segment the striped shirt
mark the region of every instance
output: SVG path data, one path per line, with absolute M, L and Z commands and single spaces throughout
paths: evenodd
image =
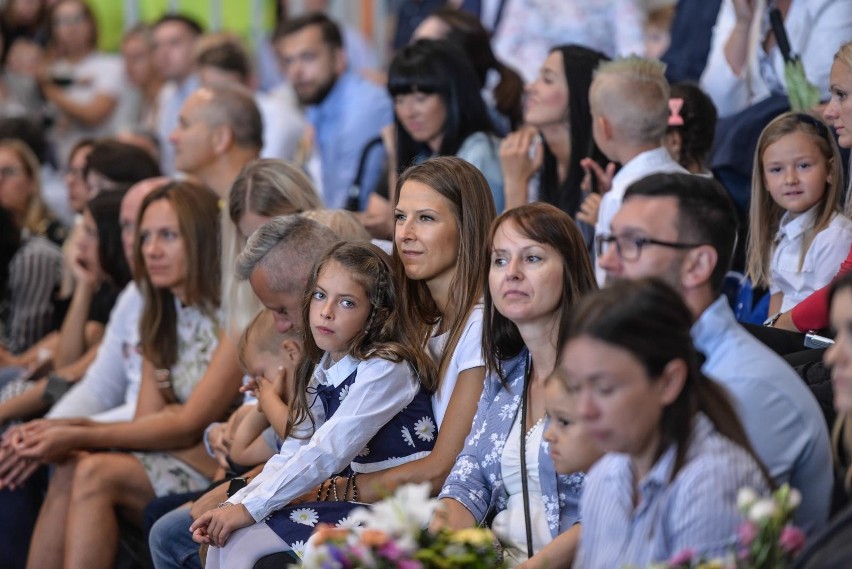
M 6 294 L 8 312 L 5 321 L 6 341 L 8 349 L 16 354 L 24 351 L 53 329 L 54 325 L 53 310 L 53 294 L 60 283 L 63 259 L 61 249 L 46 239 L 39 237 L 30 237 L 15 254 L 9 265 L 9 279 Z
M 704 414 L 697 417 L 685 463 L 674 479 L 669 482 L 675 459 L 675 446 L 669 446 L 647 474 L 637 485 L 637 503 L 634 508 L 634 479 L 632 463 L 627 454 L 609 453 L 593 467 L 587 476 L 580 507 L 583 524 L 581 540 L 574 569 L 612 569 L 626 566 L 645 567 L 654 562 L 663 562 L 687 547 L 709 557 L 723 556 L 734 542 L 737 527 L 743 519 L 736 506 L 737 491 L 744 486 L 752 487 L 759 495 L 767 494 L 769 490 L 756 462 L 746 451 L 716 431 Z

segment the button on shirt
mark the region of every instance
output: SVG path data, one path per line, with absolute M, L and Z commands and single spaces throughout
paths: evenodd
M 255 521 L 260 521 L 347 466 L 381 428 L 414 399 L 421 386 L 406 362 L 397 363 L 377 358 L 360 361 L 348 355 L 332 365 L 327 353 L 315 370 L 308 388 L 308 402 L 317 427 L 316 432 L 308 439 L 290 436 L 284 442 L 278 454 L 269 459 L 260 474 L 252 480 L 249 485 L 227 500 L 234 504 L 242 503 Z M 314 395 L 318 386 L 339 386 L 357 368 L 358 376 L 337 411 L 327 421 L 321 402 Z M 300 427 L 300 434 L 309 433 L 310 421 Z
M 595 464 L 587 476 L 580 507 L 583 524 L 581 540 L 574 569 L 610 569 L 628 566 L 647 567 L 654 562 L 664 562 L 687 546 L 708 557 L 722 557 L 734 542 L 737 527 L 743 519 L 736 506 L 737 491 L 744 486 L 752 487 L 760 495 L 769 491 L 757 464 L 746 451 L 716 431 L 707 417 L 701 414 L 697 416 L 685 464 L 670 483 L 677 447 L 669 446 L 643 479 L 635 485 L 633 465 L 628 454 L 609 453 Z M 634 483 L 639 503 L 634 507 Z
M 815 235 L 802 260 L 801 255 L 808 229 L 813 226 L 818 206 L 815 206 L 806 212 L 794 217 L 788 212 L 782 217 L 775 241 L 776 245 L 772 256 L 770 293 L 782 292 L 784 296 L 780 311 L 786 312 L 816 291 L 831 282 L 841 264 L 847 257 L 852 239 L 852 221 L 839 213 L 835 214 L 828 226 Z
M 725 297 L 721 297 L 701 314 L 691 331 L 696 347 L 707 357 L 701 371 L 725 387 L 732 397 L 746 432 L 757 454 L 764 463 L 777 484 L 788 483 L 799 490 L 803 498 L 794 521 L 809 533 L 823 525 L 828 517 L 833 480 L 829 438 L 824 419 L 815 398 L 805 384 L 787 363 L 738 324 Z
M 362 152 L 369 141 L 380 136 L 381 128 L 394 122 L 390 97 L 386 91 L 352 72 L 346 72 L 338 78 L 334 86 L 322 102 L 307 109 L 307 119 L 314 127 L 316 134 L 316 143 L 322 170 L 322 199 L 327 208 L 343 208 L 346 203 L 349 189 L 355 179 Z M 378 184 L 382 172 L 381 153 L 379 148 L 375 148 L 366 164 L 361 186 L 361 204 L 363 208 L 370 191 Z
M 663 146 L 655 149 L 641 153 L 625 164 L 612 179 L 611 189 L 603 195 L 600 204 L 597 224 L 595 230 L 598 235 L 611 232 L 611 222 L 621 205 L 626 191 L 633 183 L 653 174 L 664 173 L 688 173 L 681 165 L 674 161 Z M 596 266 L 596 274 L 599 285 L 603 285 L 606 274 L 604 270 Z

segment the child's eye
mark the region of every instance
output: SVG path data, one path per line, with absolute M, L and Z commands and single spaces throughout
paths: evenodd
M 320 291 L 317 290 L 312 293 L 312 297 L 316 300 L 324 300 L 326 297 L 324 292 Z
M 395 213 L 394 218 L 397 223 L 399 223 L 404 222 L 406 218 L 404 214 L 400 213 Z
M 812 165 L 813 164 L 809 163 L 805 162 L 807 163 L 801 163 L 799 164 L 799 168 L 803 170 L 809 169 Z
M 772 166 L 767 168 L 767 172 L 772 174 L 776 174 L 780 172 L 781 170 L 781 168 L 777 166 Z
M 420 220 L 423 221 L 432 221 L 435 219 L 431 216 L 423 214 L 420 215 Z
M 342 299 L 340 302 L 341 305 L 346 308 L 353 308 L 356 306 L 354 301 L 353 301 L 349 299 Z
M 610 395 L 615 391 L 615 385 L 602 384 L 604 385 L 598 385 L 596 389 L 599 395 L 605 396 Z

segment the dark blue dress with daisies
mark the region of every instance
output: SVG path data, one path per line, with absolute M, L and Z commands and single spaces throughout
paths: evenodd
M 412 401 L 378 431 L 341 475 L 348 474 L 350 470 L 356 473 L 369 473 L 383 470 L 427 456 L 432 450 L 438 432 L 433 415 L 430 393 L 421 388 Z M 285 507 L 274 512 L 266 521 L 269 527 L 293 548 L 300 556 L 304 546 L 318 522 L 343 527 L 348 525 L 348 515 L 352 510 L 366 504 L 346 501 L 333 501 L 333 497 L 329 495 L 329 501 L 309 502 Z M 352 384 L 357 381 L 357 367 L 343 382 L 336 386 L 332 384 L 318 386 L 315 395 L 323 405 L 327 421 L 334 415 L 347 395 Z

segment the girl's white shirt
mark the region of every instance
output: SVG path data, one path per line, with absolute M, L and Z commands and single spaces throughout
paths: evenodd
M 835 214 L 828 226 L 815 236 L 805 255 L 800 268 L 801 251 L 807 232 L 813 225 L 817 212 L 815 207 L 795 217 L 788 212 L 783 215 L 776 237 L 771 264 L 771 276 L 770 293 L 782 292 L 784 296 L 781 311 L 786 312 L 813 293 L 830 283 L 848 254 L 852 240 L 852 221 L 840 213 Z

